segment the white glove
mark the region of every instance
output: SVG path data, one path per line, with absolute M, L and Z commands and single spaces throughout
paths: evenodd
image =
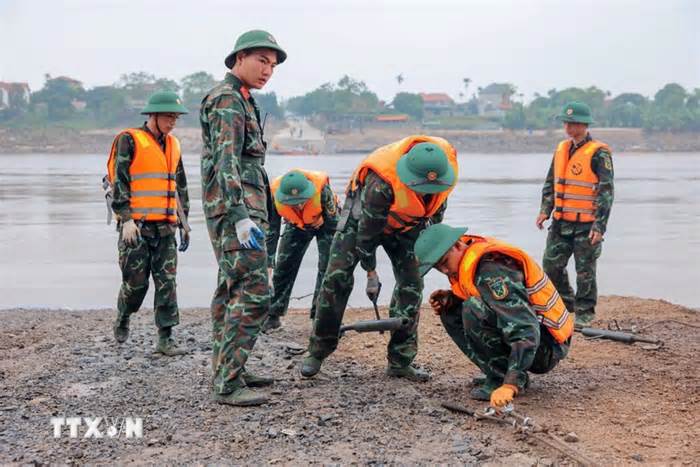
M 261 245 L 264 239 L 264 234 L 250 218 L 246 218 L 236 222 L 235 226 L 237 238 L 241 246 L 246 249 L 263 250 Z
M 123 223 L 121 232 L 122 238 L 126 245 L 131 246 L 136 246 L 141 239 L 140 230 L 133 219 Z

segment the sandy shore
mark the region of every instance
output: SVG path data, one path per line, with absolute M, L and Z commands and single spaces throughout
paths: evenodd
M 298 366 L 310 326 L 305 310 L 293 310 L 287 317 L 283 329 L 260 338 L 249 364 L 251 370 L 277 376 L 278 381 L 270 391 L 272 403 L 262 408 L 229 408 L 209 402 L 210 361 L 208 309 L 183 309 L 177 336 L 192 352 L 186 356 L 169 359 L 151 354 L 155 337 L 152 313 L 143 309 L 133 321 L 131 339 L 119 346 L 111 339 L 112 310 L 65 311 L 49 310 L 8 310 L 0 312 L 0 463 L 233 463 L 237 464 L 376 463 L 482 463 L 486 465 L 566 465 L 571 462 L 538 444 L 529 444 L 509 428 L 477 421 L 440 409 L 440 401 L 448 400 L 479 409 L 484 406 L 467 398 L 471 378 L 479 372 L 456 348 L 429 309 L 425 308 L 420 322 L 420 349 L 416 363 L 432 371 L 433 379 L 424 385 L 389 379 L 384 375 L 387 334 L 348 334 L 315 380 L 300 379 Z M 570 445 L 603 465 L 614 463 L 694 464 L 700 456 L 697 408 L 700 398 L 700 342 L 697 329 L 666 321 L 642 332 L 666 341 L 660 350 L 644 344 L 630 345 L 576 337 L 569 357 L 549 375 L 533 375 L 531 388 L 517 400 L 517 409 L 559 435 L 574 432 L 578 441 Z M 663 301 L 605 296 L 599 308 L 598 328 L 616 321 L 624 328 L 647 326 L 660 320 L 674 319 L 698 326 L 699 313 Z M 54 438 L 50 418 L 57 417 L 143 417 L 143 438 L 71 439 L 66 428 L 60 438 Z M 373 316 L 369 309 L 347 310 L 345 322 Z

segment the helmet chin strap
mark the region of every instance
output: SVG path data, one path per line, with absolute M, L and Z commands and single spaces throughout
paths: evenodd
M 159 125 L 158 120 L 158 114 L 154 114 L 155 121 L 155 125 L 157 130 L 159 134 L 158 137 L 164 136 L 163 135 L 163 133 Z

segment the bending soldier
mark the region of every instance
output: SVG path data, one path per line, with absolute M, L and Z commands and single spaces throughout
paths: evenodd
M 315 315 L 317 297 L 328 262 L 330 246 L 337 226 L 338 216 L 338 200 L 331 188 L 328 175 L 324 172 L 296 169 L 274 180 L 271 186 L 274 203 L 278 216 L 271 216 L 271 225 L 268 246 L 268 255 L 274 258 L 280 231 L 280 216 L 286 223 L 280 242 L 273 274 L 273 295 L 269 315 L 263 330 L 272 330 L 281 326 L 280 318 L 286 313 L 291 294 L 304 254 L 315 236 L 318 249 L 318 270 L 310 313 L 311 320 Z
M 420 265 L 420 272 L 423 276 L 433 267 L 448 276 L 452 290 L 437 290 L 430 295 L 430 304 L 439 316 L 448 334 L 459 348 L 485 375 L 471 392 L 471 397 L 480 400 L 490 400 L 493 406 L 500 407 L 506 405 L 529 384 L 528 372 L 539 374 L 551 371 L 568 353 L 574 326 L 573 320 L 554 286 L 537 263 L 522 250 L 496 239 L 465 234 L 467 228 L 453 228 L 445 224 L 430 226 L 418 239 L 414 250 Z
M 414 321 L 413 329 L 394 331 L 388 345 L 388 375 L 422 381 L 429 379 L 428 373 L 411 366 L 417 351 L 417 335 L 418 313 L 421 304 L 423 283 L 413 251 L 415 239 L 428 223 L 441 221 L 446 206 L 445 202 L 458 180 L 458 167 L 456 151 L 445 139 L 427 136 L 411 136 L 378 149 L 366 158 L 355 171 L 349 185 L 345 204 L 331 248 L 330 259 L 318 298 L 316 315 L 308 349 L 309 354 L 302 363 L 301 374 L 307 377 L 314 376 L 320 369 L 323 360 L 335 350 L 346 305 L 354 283 L 353 273 L 358 261 L 367 273 L 367 293 L 371 300 L 376 301 L 380 285 L 376 271 L 376 248 L 381 245 L 391 260 L 396 282 L 392 296 L 389 311 L 391 317 L 406 317 Z

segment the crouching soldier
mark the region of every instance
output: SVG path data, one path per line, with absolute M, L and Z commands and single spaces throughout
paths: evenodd
M 149 276 L 153 277 L 155 289 L 154 300 L 155 320 L 159 336 L 156 351 L 168 356 L 181 355 L 188 352 L 177 346 L 171 336 L 172 328 L 179 323 L 176 289 L 177 247 L 175 235 L 179 222 L 181 239 L 179 250 L 184 252 L 190 243 L 186 219 L 189 208 L 187 183 L 178 140 L 171 133 L 180 115 L 188 113 L 176 93 L 169 91 L 161 91 L 152 95 L 141 113 L 149 116 L 142 127 L 125 130 L 115 138 L 107 165 L 109 183 L 113 186 L 111 207 L 117 217 L 120 233 L 118 245 L 122 282 L 117 301 L 118 314 L 113 329 L 116 342 L 123 343 L 128 339 L 130 315 L 138 311 L 146 295 L 149 284 Z
M 430 378 L 428 373 L 411 365 L 417 353 L 417 335 L 418 313 L 422 300 L 423 283 L 413 251 L 415 241 L 421 231 L 432 222 L 440 222 L 446 206 L 446 202 L 458 179 L 458 163 L 455 149 L 444 139 L 430 136 L 414 135 L 377 149 L 359 165 L 351 179 L 338 228 L 332 243 L 328 267 L 319 292 L 316 315 L 308 348 L 309 354 L 302 362 L 301 373 L 304 377 L 311 377 L 318 373 L 324 360 L 336 349 L 345 308 L 354 283 L 353 273 L 358 263 L 367 273 L 367 295 L 374 303 L 378 298 L 380 284 L 376 270 L 376 248 L 381 245 L 390 259 L 396 282 L 389 308 L 390 317 L 406 317 L 414 323 L 411 329 L 393 332 L 388 345 L 388 376 L 405 378 L 416 381 L 425 381 Z
M 490 400 L 492 407 L 506 406 L 529 382 L 528 372 L 540 374 L 549 372 L 567 355 L 575 323 L 554 286 L 537 263 L 524 251 L 494 238 L 466 235 L 466 228 L 455 228 L 440 223 L 427 228 L 416 241 L 415 253 L 420 265 L 420 272 L 423 276 L 433 267 L 448 276 L 452 290 L 437 290 L 430 295 L 430 304 L 439 316 L 450 337 L 465 355 L 482 370 L 486 377 L 471 392 L 471 397 L 478 400 Z
M 304 255 L 311 241 L 316 238 L 318 250 L 318 270 L 309 318 L 314 319 L 319 290 L 328 262 L 330 248 L 338 219 L 338 199 L 331 189 L 328 175 L 324 172 L 296 169 L 272 181 L 271 187 L 274 203 L 278 216 L 271 216 L 271 225 L 267 244 L 269 257 L 274 259 L 280 232 L 280 216 L 286 223 L 280 242 L 273 274 L 273 296 L 268 317 L 263 329 L 267 331 L 281 327 L 280 318 L 287 312 L 291 293 Z

